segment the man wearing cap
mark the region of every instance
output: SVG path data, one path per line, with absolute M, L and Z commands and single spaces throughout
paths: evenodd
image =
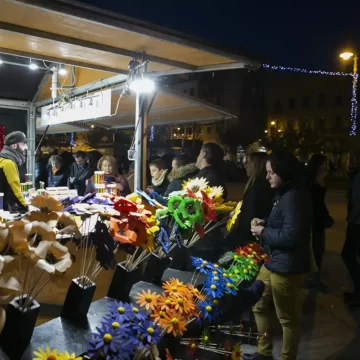
M 13 212 L 27 212 L 28 207 L 21 191 L 19 175 L 19 167 L 23 165 L 26 161 L 27 141 L 25 134 L 19 131 L 16 131 L 9 134 L 5 137 L 4 146 L 0 154 L 0 192 L 4 194 L 4 209 Z

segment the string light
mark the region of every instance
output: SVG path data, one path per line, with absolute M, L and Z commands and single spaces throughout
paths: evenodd
M 349 135 L 352 136 L 356 136 L 357 126 L 357 88 L 358 74 L 341 72 L 332 72 L 320 70 L 311 70 L 300 68 L 281 66 L 275 65 L 263 64 L 262 67 L 266 69 L 274 70 L 287 71 L 296 73 L 309 74 L 321 75 L 336 76 L 350 76 L 353 78 L 352 87 L 352 95 L 351 102 L 350 119 L 351 123 Z
M 300 68 L 289 67 L 273 65 L 265 64 L 263 64 L 262 67 L 268 69 L 275 70 L 288 71 L 297 73 L 312 74 L 322 75 L 339 76 L 351 76 L 355 75 L 353 73 L 337 72 L 332 72 L 320 70 L 311 70 Z
M 351 126 L 349 135 L 352 136 L 356 136 L 357 124 L 357 88 L 358 74 L 356 74 L 353 78 L 352 92 L 351 105 L 351 110 L 350 114 L 351 122 Z
M 154 142 L 154 136 L 155 138 L 154 133 L 154 128 L 153 124 L 150 128 L 150 136 L 149 138 L 150 142 Z

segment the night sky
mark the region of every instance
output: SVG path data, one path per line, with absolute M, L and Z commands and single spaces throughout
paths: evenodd
M 333 6 L 328 2 L 323 2 L 324 6 L 314 5 L 319 1 L 306 2 L 294 1 L 219 0 L 182 0 L 178 1 L 164 0 L 127 0 L 80 0 L 83 2 L 159 25 L 225 45 L 245 54 L 255 54 L 265 62 L 273 64 L 331 70 L 346 70 L 343 63 L 339 60 L 338 55 L 343 49 L 351 47 L 356 50 L 356 46 L 360 41 L 360 23 L 358 15 L 360 11 L 360 2 L 357 6 L 345 5 L 346 2 L 336 2 L 337 6 Z

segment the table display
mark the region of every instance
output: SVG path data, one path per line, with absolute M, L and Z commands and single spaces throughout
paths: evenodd
M 57 352 L 63 353 L 62 360 L 69 354 L 82 355 L 85 351 L 91 359 L 105 358 L 110 360 L 156 358 L 170 358 L 171 350 L 177 348 L 169 346 L 167 351 L 161 347 L 164 341 L 187 347 L 194 348 L 194 341 L 198 344 L 197 348 L 218 354 L 231 354 L 240 359 L 240 345 L 232 343 L 230 351 L 224 344 L 214 347 L 209 339 L 215 324 L 221 321 L 222 307 L 230 305 L 229 297 L 235 296 L 244 282 L 254 278 L 266 256 L 258 244 L 253 243 L 227 255 L 227 260 L 222 265 L 197 257 L 188 258 L 194 269 L 190 272 L 168 269 L 178 248 L 188 250 L 196 246 L 212 231 L 225 226 L 231 230 L 241 209 L 241 203 L 225 202 L 222 196 L 224 190 L 220 187 L 210 188 L 204 179 L 196 179 L 185 183 L 182 191 L 174 193 L 160 203 L 140 190 L 126 198 L 114 196 L 114 187 L 107 188 L 103 180 L 103 173 L 97 172 L 95 176 L 96 193 L 81 197 L 67 188 L 52 188 L 42 189 L 41 195 L 27 190 L 30 211 L 19 219 L 10 219 L 8 214 L 0 214 L 3 222 L 0 226 L 0 251 L 11 249 L 12 256 L 5 255 L 0 258 L 5 279 L 7 263 L 25 260 L 28 268 L 18 272 L 17 276 L 9 277 L 2 290 L 4 295 L 19 294 L 7 310 L 8 317 L 0 337 L 1 348 L 9 353 L 15 340 L 21 343 L 14 347 L 25 352 L 19 359 L 32 359 L 31 353 L 35 351 L 34 359 L 50 358 L 57 360 Z M 71 267 L 79 249 L 83 249 L 78 273 L 68 290 L 60 317 L 34 329 L 39 306 L 35 299 L 52 277 L 60 276 Z M 97 277 L 104 270 L 114 270 L 113 280 L 109 285 L 108 298 L 92 303 Z M 16 339 L 14 320 L 28 324 L 26 334 Z M 126 253 L 126 260 L 116 265 L 115 254 L 120 251 Z M 33 269 L 36 278 L 29 279 L 29 269 Z M 141 264 L 146 264 L 144 277 L 140 270 Z M 245 336 L 239 327 L 236 333 L 238 337 Z M 194 338 L 183 337 L 187 330 Z M 225 326 L 222 334 L 228 334 Z M 32 180 L 29 173 L 26 180 Z M 177 338 L 170 341 L 168 336 Z

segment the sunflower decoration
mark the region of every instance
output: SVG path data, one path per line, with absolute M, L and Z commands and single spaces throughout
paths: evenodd
M 48 347 L 44 350 L 40 348 L 39 347 L 36 352 L 35 350 L 33 353 L 36 357 L 32 359 L 34 360 L 58 360 L 58 350 L 56 349 L 52 350 Z
M 174 337 L 177 337 L 178 335 L 182 336 L 184 332 L 185 330 L 186 332 L 186 320 L 184 317 L 174 310 L 170 310 L 169 312 L 165 312 L 164 316 L 159 323 L 160 326 L 164 329 L 165 329 L 168 334 L 172 333 Z
M 221 186 L 216 186 L 214 187 L 207 187 L 206 192 L 209 197 L 214 200 L 215 204 L 217 202 L 223 202 L 223 198 L 224 188 Z
M 215 211 L 218 213 L 230 213 L 234 210 L 238 203 L 230 201 L 225 203 L 223 202 L 221 203 L 215 202 Z
M 75 353 L 72 353 L 72 354 L 66 351 L 62 353 L 59 353 L 57 359 L 58 360 L 81 360 L 84 358 L 80 357 L 77 357 Z
M 234 211 L 234 212 L 231 217 L 228 221 L 226 226 L 228 231 L 231 231 L 234 226 L 241 211 L 242 203 L 244 202 L 240 201 L 237 205 Z
M 201 193 L 202 191 L 206 191 L 207 186 L 208 188 L 208 183 L 205 178 L 196 178 L 192 180 L 189 179 L 186 183 L 185 181 L 183 184 L 183 189 L 191 192 L 197 196 L 197 197 L 201 197 Z
M 233 347 L 232 353 L 231 356 L 231 360 L 241 360 L 242 353 L 240 344 L 235 344 Z

